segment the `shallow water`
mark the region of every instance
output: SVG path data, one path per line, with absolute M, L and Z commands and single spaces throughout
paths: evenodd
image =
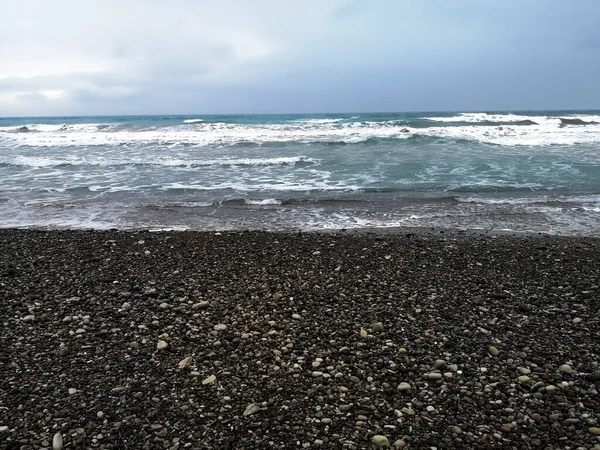
M 532 231 L 566 234 L 600 234 L 600 112 L 571 111 L 537 112 L 287 115 L 0 118 L 0 227 L 138 228 L 245 229 L 322 229 L 407 226 Z

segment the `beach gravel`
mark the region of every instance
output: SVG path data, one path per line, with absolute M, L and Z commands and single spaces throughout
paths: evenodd
M 72 231 L 0 229 L 0 302 L 3 311 L 0 349 L 0 448 L 25 450 L 42 448 L 153 449 L 424 448 L 588 449 L 600 445 L 600 290 L 600 239 L 588 238 L 426 232 L 381 233 Z

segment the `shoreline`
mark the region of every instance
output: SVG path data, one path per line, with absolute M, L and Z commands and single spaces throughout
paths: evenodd
M 540 231 L 521 231 L 509 229 L 499 229 L 491 228 L 487 229 L 473 228 L 441 227 L 400 227 L 396 226 L 341 228 L 320 228 L 256 229 L 252 228 L 244 229 L 221 228 L 207 229 L 200 229 L 180 227 L 131 227 L 121 228 L 117 227 L 101 228 L 83 227 L 79 228 L 48 226 L 41 226 L 7 227 L 0 227 L 0 231 L 8 231 L 41 232 L 50 233 L 54 232 L 95 233 L 190 233 L 202 234 L 227 233 L 235 234 L 239 233 L 280 234 L 287 235 L 292 234 L 339 235 L 371 235 L 410 236 L 415 235 L 437 237 L 451 236 L 468 237 L 484 236 L 493 237 L 533 237 L 585 239 L 600 239 L 600 233 L 556 233 Z
M 600 239 L 595 237 L 487 234 L 475 232 L 419 229 L 324 231 L 197 231 L 0 229 L 0 300 L 4 310 L 0 360 L 0 448 L 51 448 L 53 436 L 60 432 L 66 448 L 215 448 L 374 448 L 380 444 L 410 448 L 600 448 L 600 316 Z

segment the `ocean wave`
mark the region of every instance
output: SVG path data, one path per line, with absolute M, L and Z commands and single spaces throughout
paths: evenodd
M 292 192 L 312 193 L 335 192 L 360 192 L 362 187 L 351 182 L 330 183 L 320 180 L 310 179 L 293 181 L 281 180 L 230 181 L 204 184 L 194 183 L 173 182 L 162 185 L 161 190 L 172 193 L 182 193 L 198 191 L 228 192 L 229 191 L 241 193 Z
M 483 197 L 479 195 L 466 196 L 468 197 L 460 196 L 455 197 L 456 201 L 464 203 L 471 203 L 495 205 L 522 205 L 545 204 L 600 204 L 600 195 L 541 195 L 518 197 L 509 196 L 499 197 Z
M 289 123 L 304 124 L 319 125 L 323 125 L 339 123 L 344 121 L 344 118 L 307 118 L 303 119 L 297 119 L 289 121 Z
M 246 199 L 244 200 L 245 204 L 250 205 L 258 205 L 262 206 L 269 205 L 281 205 L 282 201 L 273 198 L 269 198 L 267 199 Z
M 499 114 L 477 113 L 460 113 L 453 116 L 427 117 L 422 118 L 429 121 L 448 123 L 469 123 L 473 124 L 486 123 L 501 123 L 514 124 L 532 122 L 536 124 L 539 122 L 544 122 L 547 118 L 547 116 L 534 116 L 511 114 Z
M 561 126 L 576 125 L 597 125 L 600 123 L 592 120 L 587 121 L 579 118 L 558 118 L 561 122 Z
M 466 184 L 457 184 L 448 186 L 445 190 L 448 192 L 467 193 L 505 193 L 543 191 L 548 189 L 548 188 L 539 183 L 533 182 L 515 183 L 511 182 L 503 182 L 502 180 L 494 181 L 480 180 L 482 181 Z
M 192 160 L 164 158 L 149 161 L 144 158 L 114 159 L 102 157 L 74 157 L 68 158 L 33 156 L 26 156 L 20 155 L 13 157 L 0 157 L 0 166 L 18 166 L 39 168 L 44 167 L 89 166 L 111 167 L 120 166 L 155 166 L 192 168 L 197 167 L 224 166 L 266 166 L 295 165 L 299 163 L 312 164 L 318 163 L 319 160 L 305 156 L 262 158 L 224 158 L 201 160 Z
M 202 119 L 187 119 L 182 121 L 184 122 L 183 123 L 189 124 L 200 123 L 204 122 L 204 120 Z
M 0 132 L 11 133 L 47 133 L 68 132 L 91 133 L 108 130 L 115 126 L 114 124 L 36 124 L 26 124 L 28 125 L 14 126 L 10 126 L 0 127 Z
M 489 144 L 512 146 L 530 146 L 592 144 L 600 143 L 600 123 L 595 120 L 596 116 L 575 116 L 557 117 L 478 113 L 474 114 L 461 114 L 451 117 L 435 117 L 412 119 L 394 119 L 381 121 L 334 119 L 301 119 L 278 123 L 259 123 L 251 124 L 216 122 L 198 122 L 192 127 L 186 124 L 159 126 L 129 126 L 110 124 L 87 124 L 55 125 L 30 124 L 19 127 L 0 127 L 0 141 L 5 148 L 81 147 L 120 146 L 130 148 L 161 147 L 166 148 L 189 147 L 254 147 L 296 144 L 350 145 L 376 143 L 385 140 L 417 139 L 421 137 L 458 141 L 471 141 Z M 565 125 L 587 125 L 582 127 Z
M 37 131 L 29 128 L 30 127 L 24 126 L 22 126 L 10 131 L 20 133 L 26 133 L 34 131 Z

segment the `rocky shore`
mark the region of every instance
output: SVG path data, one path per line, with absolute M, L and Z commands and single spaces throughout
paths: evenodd
M 0 449 L 66 448 L 131 449 L 407 448 L 422 449 L 481 448 L 600 449 L 600 239 L 587 238 L 524 237 L 448 234 L 387 234 L 227 232 L 157 232 L 0 230 L 0 304 L 2 311 L 0 342 Z

